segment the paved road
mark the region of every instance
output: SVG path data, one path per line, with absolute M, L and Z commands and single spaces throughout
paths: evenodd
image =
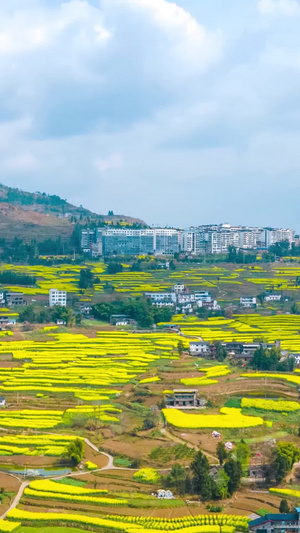
M 105 452 L 100 452 L 103 455 L 108 458 L 108 464 L 104 467 L 101 468 L 101 470 L 116 469 L 119 467 L 115 467 L 113 463 L 113 456 Z M 98 453 L 99 453 L 99 450 L 89 439 L 85 438 L 84 439 L 85 443 Z
M 7 513 L 16 507 L 19 503 L 23 495 L 25 488 L 29 485 L 30 481 L 23 481 L 19 488 L 18 492 L 15 497 L 8 510 L 0 516 L 0 520 L 6 518 Z M 93 470 L 93 472 L 112 469 L 123 469 L 113 466 L 113 456 L 104 452 L 100 452 L 103 455 L 107 457 L 108 461 L 106 466 L 96 470 Z M 69 476 L 76 476 L 85 475 L 88 473 L 85 471 L 78 472 L 72 472 L 66 476 L 67 475 L 53 477 L 53 479 L 58 479 Z M 95 451 L 99 454 L 99 451 L 97 447 L 87 439 L 85 437 L 85 443 L 89 446 Z
M 1 516 L 0 515 L 0 519 L 4 519 L 9 511 L 10 511 L 17 506 L 22 496 L 25 489 L 29 484 L 31 482 L 27 481 L 24 481 L 19 488 L 18 492 L 10 506 L 8 510 Z

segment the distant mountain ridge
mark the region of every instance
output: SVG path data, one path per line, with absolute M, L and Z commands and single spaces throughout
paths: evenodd
M 110 226 L 122 224 L 127 225 L 148 226 L 141 220 L 136 218 L 123 215 L 105 215 L 97 214 L 81 206 L 76 206 L 61 198 L 57 195 L 51 195 L 39 192 L 32 193 L 0 184 L 0 236 L 6 240 L 13 240 L 15 237 L 22 238 L 27 241 L 33 240 L 40 241 L 48 239 L 56 239 L 59 237 L 63 240 L 69 240 L 76 224 L 86 226 L 90 224 L 95 225 L 106 225 Z

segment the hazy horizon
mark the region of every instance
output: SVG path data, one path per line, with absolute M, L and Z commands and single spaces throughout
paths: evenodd
M 254 226 L 272 226 L 298 229 L 297 201 L 300 191 L 300 165 L 298 124 L 300 84 L 300 0 L 249 0 L 245 3 L 239 1 L 205 0 L 111 0 L 0 0 L 0 64 L 2 72 L 0 99 L 0 180 L 3 184 L 28 190 L 57 194 L 75 204 L 81 204 L 95 212 L 105 214 L 110 210 L 143 219 L 149 224 L 183 227 L 222 222 Z

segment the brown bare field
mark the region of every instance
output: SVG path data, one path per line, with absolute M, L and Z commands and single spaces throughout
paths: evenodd
M 279 507 L 281 498 L 273 495 L 265 491 L 253 491 L 243 491 L 239 492 L 230 500 L 226 504 L 226 512 L 233 514 L 240 514 L 242 515 L 249 514 L 256 511 L 261 508 L 264 508 L 273 513 L 275 512 L 279 512 Z
M 0 463 L 4 464 L 13 465 L 23 466 L 27 465 L 30 467 L 36 467 L 51 466 L 58 458 L 46 456 L 32 456 L 24 455 L 2 456 L 0 454 Z
M 18 478 L 11 475 L 0 472 L 0 487 L 4 487 L 7 491 L 17 492 L 21 484 L 21 483 Z
M 134 437 L 126 436 L 122 435 L 122 436 L 111 439 L 104 444 L 104 449 L 112 452 L 112 454 L 122 454 L 126 455 L 131 458 L 140 458 L 146 456 L 150 453 L 152 449 L 158 446 L 161 446 L 167 443 L 166 439 L 155 439 Z
M 84 454 L 85 460 L 88 460 L 96 464 L 98 468 L 102 468 L 106 466 L 108 463 L 108 458 L 99 452 L 100 453 L 95 452 L 91 447 L 86 444 L 85 443 L 84 450 Z
M 212 397 L 221 395 L 225 397 L 229 397 L 235 394 L 239 394 L 242 395 L 246 393 L 270 394 L 270 391 L 276 395 L 293 399 L 298 397 L 297 389 L 291 386 L 291 385 L 284 381 L 268 379 L 266 385 L 263 379 L 236 378 L 233 382 L 230 375 L 230 389 L 228 383 L 228 376 L 227 380 L 219 378 L 219 383 L 217 384 L 201 388 L 208 396 Z
M 180 431 L 171 429 L 173 430 L 171 431 L 174 435 L 200 449 L 211 453 L 216 455 L 216 451 L 219 440 L 212 437 L 210 430 L 209 433 L 203 433 L 199 431 L 196 433 L 185 432 L 184 430 Z
M 9 507 L 12 500 L 14 496 L 18 491 L 21 484 L 21 482 L 15 477 L 4 473 L 0 473 L 0 487 L 4 488 L 6 492 L 13 493 L 10 497 L 5 497 L 3 503 L 0 503 L 0 515 L 2 515 Z

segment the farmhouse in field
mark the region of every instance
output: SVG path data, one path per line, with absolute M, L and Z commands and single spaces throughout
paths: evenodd
M 240 297 L 240 306 L 244 308 L 256 308 L 257 306 L 257 298 L 252 296 L 244 296 Z
M 26 303 L 25 299 L 24 298 L 24 294 L 22 293 L 7 292 L 6 295 L 6 302 L 8 307 L 21 305 L 25 305 Z
M 271 294 L 266 294 L 264 297 L 264 301 L 266 302 L 270 302 L 281 301 L 282 298 L 282 294 L 280 293 L 269 293 Z
M 166 406 L 172 408 L 189 409 L 203 407 L 206 405 L 206 400 L 199 397 L 198 390 L 196 389 L 174 389 L 173 392 L 168 392 L 165 396 L 165 400 Z
M 235 356 L 238 360 L 247 361 L 251 360 L 256 350 L 262 347 L 265 349 L 280 348 L 281 344 L 279 340 L 277 340 L 273 343 L 258 343 L 260 342 L 252 343 L 245 343 L 233 342 L 223 343 L 223 345 L 231 355 Z
M 200 341 L 201 340 L 197 341 L 190 342 L 189 348 L 190 350 L 190 354 L 193 356 L 201 356 L 210 355 L 211 351 L 210 342 Z

